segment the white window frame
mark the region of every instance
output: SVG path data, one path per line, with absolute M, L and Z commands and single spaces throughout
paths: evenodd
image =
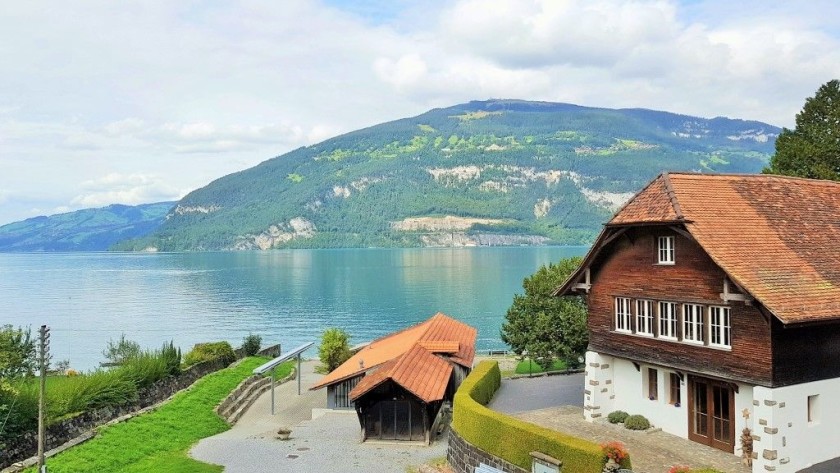
M 721 306 L 709 306 L 709 336 L 708 340 L 709 346 L 727 348 L 731 348 L 731 312 L 729 307 Z
M 658 334 L 659 338 L 673 340 L 677 340 L 677 329 L 678 323 L 677 308 L 678 304 L 674 302 L 660 301 L 658 304 L 658 323 L 659 327 Z M 666 307 L 670 307 L 670 310 L 662 310 Z
M 655 316 L 654 301 L 645 299 L 636 299 L 636 334 L 645 336 L 654 337 L 654 324 Z
M 663 265 L 675 265 L 675 236 L 658 236 L 658 264 Z
M 705 332 L 704 328 L 705 308 L 703 305 L 688 303 L 683 304 L 683 341 L 690 343 L 700 344 L 704 343 Z
M 615 314 L 615 330 L 619 332 L 632 333 L 631 322 L 632 317 L 631 314 L 631 299 L 624 297 L 616 297 L 614 302 Z

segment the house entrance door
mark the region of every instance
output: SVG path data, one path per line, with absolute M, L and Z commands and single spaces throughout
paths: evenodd
M 689 376 L 688 388 L 689 392 L 689 407 L 688 411 L 689 421 L 689 439 L 729 452 L 734 453 L 735 434 L 734 429 L 734 393 L 732 387 L 726 383 L 699 377 Z

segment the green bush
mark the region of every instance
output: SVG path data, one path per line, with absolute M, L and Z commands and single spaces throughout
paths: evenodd
M 234 350 L 228 342 L 222 341 L 223 342 L 202 343 L 196 344 L 193 348 L 184 358 L 184 365 L 191 366 L 201 362 L 215 360 L 221 360 L 227 363 L 231 363 L 236 360 Z
M 531 467 L 530 451 L 539 451 L 564 461 L 564 470 L 580 473 L 600 473 L 605 463 L 605 458 L 600 446 L 591 442 L 524 422 L 489 409 L 483 406 L 489 402 L 500 385 L 501 377 L 497 362 L 485 361 L 475 367 L 472 372 L 463 382 L 455 395 L 452 425 L 452 429 L 466 441 L 487 452 L 502 458 L 527 470 Z M 621 465 L 626 468 L 631 467 L 628 459 Z
M 645 430 L 650 428 L 650 423 L 647 418 L 641 415 L 631 415 L 626 418 L 624 422 L 625 428 L 632 430 Z
M 241 348 L 244 352 L 245 356 L 254 356 L 260 349 L 262 342 L 261 336 L 250 333 L 243 339 L 243 342 Z
M 623 423 L 629 415 L 628 413 L 624 411 L 619 410 L 611 412 L 608 416 L 608 421 L 612 424 Z

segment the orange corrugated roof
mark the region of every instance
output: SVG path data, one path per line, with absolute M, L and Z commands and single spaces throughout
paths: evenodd
M 443 399 L 453 368 L 447 361 L 431 353 L 417 343 L 408 351 L 398 358 L 383 365 L 372 374 L 364 377 L 350 393 L 350 399 L 354 401 L 385 381 L 390 379 L 427 403 Z
M 416 325 L 373 341 L 367 346 L 363 348 L 335 370 L 325 376 L 315 385 L 310 389 L 314 390 L 355 376 L 396 358 L 405 353 L 419 342 L 426 343 L 436 343 L 441 342 L 458 343 L 457 351 L 450 352 L 452 361 L 471 368 L 475 352 L 476 329 L 452 318 L 442 313 L 438 313 L 429 319 Z
M 679 220 L 716 263 L 740 286 L 760 302 L 785 324 L 840 318 L 840 186 L 838 182 L 767 175 L 718 175 L 683 173 L 663 173 L 614 216 L 608 225 L 625 225 L 633 223 L 658 223 Z

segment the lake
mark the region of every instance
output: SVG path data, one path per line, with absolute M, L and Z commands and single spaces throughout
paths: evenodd
M 109 339 L 118 339 L 122 333 L 145 348 L 159 348 L 163 342 L 172 340 L 186 352 L 195 342 L 228 340 L 235 348 L 249 332 L 261 335 L 264 345 L 281 343 L 285 350 L 319 338 L 325 327 L 342 327 L 352 335 L 351 344 L 363 342 L 422 321 L 440 311 L 478 328 L 478 350 L 505 349 L 498 332 L 515 293 L 522 293 L 521 281 L 542 265 L 569 256 L 583 255 L 587 247 L 517 247 L 513 248 L 283 250 L 259 252 L 196 253 L 62 253 L 0 254 L 0 324 L 31 326 L 34 335 L 43 323 L 51 327 L 51 348 L 54 361 L 68 359 L 77 371 L 95 368 Z

